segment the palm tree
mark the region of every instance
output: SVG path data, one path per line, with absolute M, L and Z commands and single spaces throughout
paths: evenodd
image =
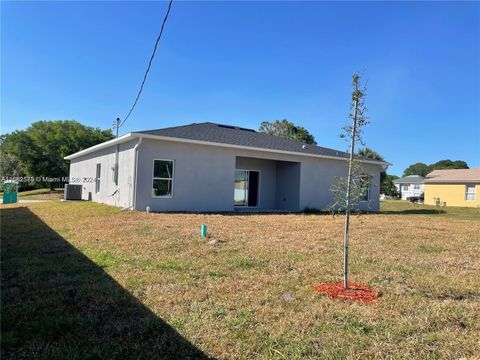
M 372 149 L 368 148 L 369 147 L 365 147 L 358 150 L 357 155 L 366 158 L 379 161 L 385 161 L 382 155 L 381 155 Z M 384 169 L 380 174 L 380 181 L 381 185 L 385 181 L 387 173 Z
M 380 161 L 385 161 L 382 155 L 381 155 L 372 149 L 368 148 L 369 147 L 365 147 L 360 149 L 359 150 L 357 154 L 358 155 L 367 158 Z

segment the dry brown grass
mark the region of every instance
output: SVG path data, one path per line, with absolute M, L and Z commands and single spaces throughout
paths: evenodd
M 121 285 L 197 347 L 210 356 L 223 359 L 370 358 L 472 358 L 480 353 L 480 279 L 479 239 L 480 221 L 416 215 L 364 215 L 353 217 L 351 233 L 351 280 L 377 288 L 384 294 L 377 305 L 365 305 L 334 300 L 320 295 L 313 290 L 314 284 L 341 280 L 342 269 L 342 238 L 343 218 L 324 215 L 222 215 L 154 214 L 127 212 L 98 204 L 65 202 L 30 204 L 29 209 L 71 244 L 99 265 Z M 210 245 L 200 237 L 200 224 L 208 224 L 209 240 L 220 240 Z M 282 296 L 287 291 L 295 300 L 286 301 Z
M 43 188 L 45 189 L 38 189 L 27 191 L 23 191 L 18 193 L 18 198 L 21 200 L 58 200 L 63 199 L 64 190 L 61 189 L 51 190 L 47 188 Z

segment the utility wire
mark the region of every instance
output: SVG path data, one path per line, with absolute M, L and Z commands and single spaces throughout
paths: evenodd
M 158 44 L 161 38 L 172 6 L 173 0 L 170 0 L 168 6 L 167 11 L 163 20 L 160 31 L 156 40 L 153 51 L 151 56 L 141 84 L 140 88 L 133 104 L 128 113 L 121 123 L 118 125 L 117 129 L 121 127 L 128 119 L 132 113 L 140 97 L 142 92 L 149 72 L 154 58 L 155 56 Z

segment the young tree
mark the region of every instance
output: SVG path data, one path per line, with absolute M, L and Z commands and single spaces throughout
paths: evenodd
M 350 227 L 350 215 L 352 205 L 358 203 L 363 197 L 368 184 L 370 181 L 370 177 L 364 173 L 361 164 L 355 159 L 355 146 L 357 142 L 364 144 L 362 136 L 364 126 L 368 124 L 368 119 L 366 115 L 367 109 L 365 104 L 366 88 L 362 85 L 360 75 L 356 72 L 352 77 L 352 102 L 349 117 L 352 121 L 352 125 L 347 125 L 343 127 L 343 131 L 340 137 L 349 140 L 350 144 L 349 149 L 348 172 L 347 178 L 340 177 L 336 177 L 334 184 L 331 189 L 334 199 L 330 209 L 345 210 L 344 241 L 344 288 L 348 290 L 348 258 Z
M 388 175 L 386 170 L 382 170 L 380 174 L 380 193 L 393 198 L 399 197 L 399 193 L 393 182 L 399 176 Z M 357 153 L 358 156 L 380 161 L 385 161 L 382 155 L 371 149 L 366 147 L 360 149 Z
M 371 149 L 367 147 L 362 147 L 357 153 L 357 155 L 362 157 L 380 161 L 385 161 L 382 155 L 381 155 L 372 149 Z M 386 179 L 387 175 L 386 170 L 383 170 L 380 174 L 380 180 L 381 186 L 383 183 Z
M 266 121 L 262 122 L 259 128 L 259 132 L 266 133 L 270 135 L 274 135 L 284 137 L 293 140 L 310 144 L 316 145 L 316 143 L 313 135 L 308 132 L 304 127 L 297 126 L 293 123 L 288 121 L 286 118 L 282 120 L 277 120 L 270 122 Z

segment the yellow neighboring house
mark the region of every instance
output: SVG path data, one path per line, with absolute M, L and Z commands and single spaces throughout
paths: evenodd
M 447 206 L 480 207 L 480 168 L 472 169 L 438 170 L 433 171 L 426 176 L 424 186 L 424 203 L 430 205 L 435 205 L 435 199 L 439 198 L 441 202 L 445 202 Z

